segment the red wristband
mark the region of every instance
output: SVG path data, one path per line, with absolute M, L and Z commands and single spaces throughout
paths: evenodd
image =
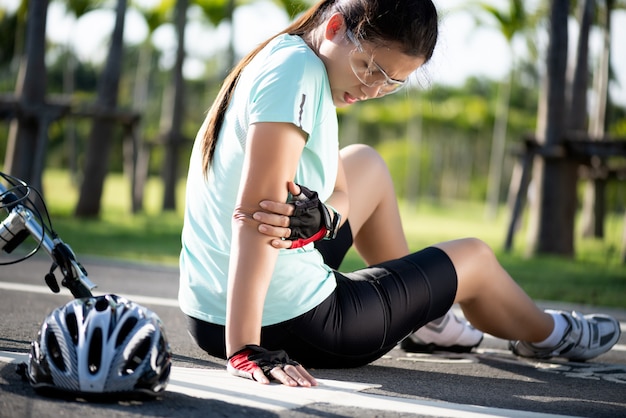
M 322 239 L 326 236 L 327 232 L 327 231 L 326 227 L 322 227 L 319 231 L 312 236 L 306 239 L 300 238 L 293 240 L 290 248 L 293 249 L 302 247 L 312 242 L 314 242 Z

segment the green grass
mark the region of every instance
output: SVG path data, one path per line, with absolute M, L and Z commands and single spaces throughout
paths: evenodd
M 46 203 L 51 214 L 54 228 L 64 242 L 68 243 L 77 255 L 87 255 L 145 262 L 153 262 L 174 266 L 178 261 L 178 254 L 180 250 L 180 234 L 182 222 L 183 186 L 179 187 L 180 193 L 176 196 L 181 209 L 164 213 L 159 210 L 163 193 L 159 179 L 151 179 L 146 187 L 145 210 L 141 213 L 131 215 L 130 188 L 128 183 L 122 176 L 112 175 L 107 177 L 103 194 L 101 214 L 100 219 L 82 219 L 74 217 L 73 213 L 78 197 L 78 188 L 66 172 L 47 170 L 44 179 L 44 190 Z
M 485 220 L 483 204 L 476 202 L 448 202 L 441 204 L 424 202 L 412 207 L 401 204 L 403 221 L 411 249 L 417 250 L 433 243 L 456 238 L 471 236 L 481 238 L 492 246 L 502 264 L 532 297 L 539 300 L 554 300 L 610 307 L 626 307 L 626 267 L 619 259 L 623 217 L 613 213 L 607 220 L 605 240 L 581 239 L 577 233 L 576 256 L 574 260 L 546 256 L 530 258 L 524 257 L 525 225 L 516 235 L 513 249 L 509 254 L 502 251 L 508 217 L 507 211 L 502 208 L 496 220 Z M 180 232 L 182 224 L 183 182 L 179 187 L 177 211 L 162 213 L 159 209 L 162 197 L 162 190 L 158 179 L 151 180 L 146 190 L 146 210 L 139 214 L 131 215 L 128 183 L 119 175 L 109 175 L 105 185 L 101 218 L 96 220 L 76 219 L 73 214 L 78 192 L 66 172 L 47 170 L 44 179 L 45 198 L 52 216 L 54 228 L 63 240 L 71 246 L 78 256 L 94 256 L 171 265 L 176 265 L 180 248 Z M 363 266 L 356 253 L 351 251 L 341 269 L 350 270 Z

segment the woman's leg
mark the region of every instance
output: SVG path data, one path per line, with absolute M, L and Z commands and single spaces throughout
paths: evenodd
M 437 246 L 448 254 L 457 273 L 457 292 L 455 301 L 460 304 L 467 319 L 476 327 L 497 337 L 510 340 L 510 348 L 514 353 L 525 357 L 544 358 L 559 356 L 579 361 L 591 359 L 611 349 L 620 338 L 620 323 L 613 317 L 602 314 L 593 314 L 583 315 L 576 312 L 546 311 L 539 309 L 526 293 L 521 289 L 499 263 L 491 249 L 483 242 L 477 239 L 468 238 L 439 244 Z
M 387 165 L 379 154 L 369 146 L 359 144 L 349 146 L 341 150 L 341 156 L 347 179 L 350 202 L 349 222 L 353 237 L 355 248 L 368 266 L 386 261 L 400 258 L 409 254 L 409 249 L 403 229 L 394 187 Z M 401 343 L 401 347 L 407 351 L 418 352 L 431 352 L 435 350 L 443 350 L 467 352 L 479 345 L 483 337 L 482 333 L 449 311 L 446 315 L 431 322 L 411 335 Z M 321 241 L 327 252 L 331 254 L 336 243 L 331 241 Z M 338 251 L 346 251 L 343 247 Z
M 354 144 L 341 149 L 341 156 L 347 179 L 350 202 L 350 210 L 349 219 L 356 250 L 368 266 L 385 261 L 402 257 L 409 253 L 409 249 L 403 229 L 394 188 L 390 174 L 382 157 L 371 147 L 360 144 Z
M 492 250 L 483 242 L 477 239 L 468 238 L 442 243 L 435 246 L 446 252 L 452 261 L 457 272 L 458 286 L 455 302 L 459 303 L 467 319 L 477 328 L 500 338 L 533 342 L 542 341 L 550 335 L 554 325 L 552 316 L 541 310 L 517 284 L 498 262 Z

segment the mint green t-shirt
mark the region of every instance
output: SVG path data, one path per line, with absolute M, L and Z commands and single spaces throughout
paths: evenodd
M 192 151 L 187 181 L 185 214 L 180 261 L 179 303 L 183 312 L 192 317 L 224 326 L 226 318 L 226 297 L 231 236 L 231 221 L 239 187 L 248 128 L 251 124 L 259 122 L 284 122 L 293 123 L 309 135 L 299 162 L 295 182 L 317 191 L 321 200 L 326 200 L 332 192 L 336 180 L 338 160 L 338 140 L 337 117 L 324 64 L 299 36 L 281 35 L 265 47 L 243 71 L 225 117 L 207 179 L 202 174 L 200 144 L 206 122 L 199 131 Z M 334 290 L 336 283 L 332 272 L 313 245 L 309 244 L 303 248 L 280 251 L 265 301 L 262 324 L 269 325 L 288 320 L 306 312 L 318 305 Z

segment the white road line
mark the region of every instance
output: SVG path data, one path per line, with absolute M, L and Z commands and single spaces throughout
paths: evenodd
M 178 307 L 179 305 L 176 299 L 146 296 L 140 295 L 131 295 L 116 292 L 117 295 L 122 296 L 130 300 L 139 304 L 146 304 L 170 307 Z M 9 282 L 0 282 L 0 289 L 42 294 L 53 294 L 47 286 L 25 284 Z M 65 287 L 56 295 L 67 296 L 71 297 L 71 293 Z M 96 292 L 96 294 L 104 294 L 108 292 Z
M 311 388 L 291 388 L 279 384 L 261 385 L 253 381 L 232 376 L 223 370 L 177 367 L 173 366 L 167 391 L 180 393 L 197 398 L 223 401 L 233 404 L 277 412 L 301 408 L 311 404 L 322 403 L 368 410 L 382 410 L 387 412 L 408 413 L 417 413 L 421 416 L 456 418 L 492 418 L 499 417 L 522 418 L 557 418 L 566 416 L 525 411 L 468 405 L 437 401 L 431 401 L 367 394 L 360 391 L 380 386 L 376 384 L 360 383 L 321 379 L 319 386 Z M 24 362 L 28 360 L 28 354 L 0 351 L 0 361 L 8 363 Z

